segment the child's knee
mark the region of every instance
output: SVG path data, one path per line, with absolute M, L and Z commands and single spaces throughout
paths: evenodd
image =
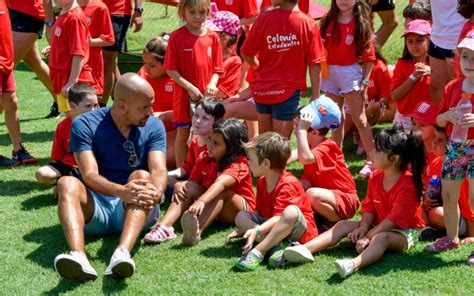
M 293 224 L 297 221 L 299 214 L 300 216 L 300 212 L 299 208 L 294 205 L 289 205 L 291 206 L 286 207 L 281 216 L 280 220 L 289 224 Z
M 431 209 L 428 215 L 429 217 L 429 223 L 433 226 L 437 228 L 444 228 L 444 219 L 443 208 L 441 207 L 437 207 L 432 209 Z
M 245 225 L 249 224 L 247 222 L 251 220 L 250 213 L 247 211 L 243 211 L 243 210 L 238 212 L 235 218 L 235 222 L 236 226 L 243 230 L 244 226 Z
M 43 166 L 43 167 L 38 168 L 35 173 L 35 176 L 38 182 L 41 183 L 50 183 L 54 181 L 61 176 L 57 174 L 53 171 L 47 166 Z

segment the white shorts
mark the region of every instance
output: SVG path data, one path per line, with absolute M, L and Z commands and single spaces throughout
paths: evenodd
M 321 90 L 327 93 L 333 94 L 339 96 L 343 96 L 347 93 L 353 91 L 357 91 L 361 90 L 361 83 L 363 79 L 362 69 L 359 64 L 354 64 L 352 65 L 346 66 L 328 65 L 328 73 L 327 77 L 321 79 Z

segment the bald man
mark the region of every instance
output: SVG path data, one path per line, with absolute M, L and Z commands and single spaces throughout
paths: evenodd
M 114 91 L 115 100 L 113 106 L 100 109 L 81 115 L 74 120 L 71 128 L 70 151 L 74 153 L 82 176 L 82 181 L 73 177 L 63 177 L 58 182 L 58 214 L 70 252 L 56 256 L 54 263 L 56 271 L 65 279 L 82 281 L 97 279 L 97 273 L 88 261 L 84 247 L 84 235 L 92 235 L 121 234 L 120 241 L 104 274 L 122 278 L 133 276 L 135 265 L 129 254 L 143 228 L 151 226 L 159 215 L 159 204 L 167 182 L 167 176 L 165 150 L 166 144 L 166 133 L 162 122 L 152 116 L 153 90 L 147 81 L 132 73 L 127 73 L 117 81 Z

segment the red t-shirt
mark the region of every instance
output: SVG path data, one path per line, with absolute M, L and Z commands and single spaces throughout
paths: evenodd
M 420 77 L 414 84 L 405 96 L 396 102 L 398 112 L 405 116 L 410 116 L 413 112 L 418 103 L 422 101 L 431 101 L 431 98 L 429 89 L 431 81 L 431 76 L 426 75 Z M 409 77 L 414 71 L 416 62 L 407 60 L 398 59 L 393 72 L 393 76 L 391 82 L 391 89 L 393 90 L 398 87 L 409 78 Z M 427 66 L 428 64 L 426 61 L 425 63 Z
M 425 172 L 424 177 L 423 175 L 425 185 L 428 186 L 429 182 L 433 175 L 435 175 L 439 177 L 437 178 L 441 178 L 442 166 L 444 160 L 444 156 L 437 156 L 430 162 L 428 162 L 428 165 Z
M 375 63 L 370 76 L 369 81 L 367 92 L 369 101 L 374 101 L 378 102 L 381 98 L 386 97 L 391 97 L 391 87 L 390 89 L 391 81 L 391 77 L 386 64 L 382 61 L 377 59 Z
M 257 5 L 257 0 L 213 0 L 212 2 L 216 3 L 217 7 L 218 7 L 219 11 L 229 11 L 237 15 L 240 19 L 245 18 L 249 18 L 258 15 L 259 11 Z
M 70 133 L 71 127 L 73 120 L 68 116 L 58 124 L 54 138 L 53 143 L 51 154 L 51 160 L 61 162 L 70 166 L 74 167 L 78 167 L 75 159 L 73 153 L 70 152 Z
M 460 209 L 460 213 L 462 217 L 468 220 L 474 220 L 474 213 L 471 208 L 470 206 L 469 199 L 469 184 L 468 179 L 464 179 L 461 187 L 460 194 L 459 205 Z
M 14 58 L 13 47 L 11 26 L 10 19 L 7 7 L 4 0 L 0 0 L 0 61 L 0 71 L 3 73 L 9 73 L 12 71 L 14 64 Z
M 295 205 L 300 209 L 304 216 L 307 225 L 307 229 L 304 235 L 300 238 L 299 242 L 306 243 L 318 235 L 318 233 L 314 219 L 313 212 L 308 198 L 298 179 L 289 172 L 283 171 L 277 183 L 271 192 L 267 192 L 267 184 L 265 176 L 260 177 L 257 183 L 257 194 L 256 209 L 255 209 L 259 216 L 266 218 L 271 218 L 275 216 L 281 216 L 284 210 L 290 205 Z
M 74 55 L 80 56 L 84 56 L 84 63 L 79 77 L 78 82 L 85 82 L 92 85 L 94 80 L 92 76 L 90 67 L 87 63 L 89 55 L 89 41 L 90 36 L 86 17 L 81 8 L 78 6 L 59 16 L 54 24 L 51 45 L 49 65 L 50 69 L 50 78 L 52 82 L 55 94 L 59 94 L 63 86 L 68 82 L 72 66 L 72 59 Z
M 462 83 L 465 78 L 458 78 L 450 82 L 445 86 L 443 98 L 440 106 L 440 110 L 439 115 L 447 111 L 452 107 L 456 107 L 456 106 L 461 99 L 462 93 Z M 451 135 L 453 125 L 450 121 L 446 127 L 446 132 L 449 138 Z M 474 128 L 468 128 L 468 139 L 474 139 Z M 474 106 L 474 97 L 471 93 L 471 102 Z
M 170 34 L 164 66 L 168 70 L 174 70 L 180 73 L 182 77 L 188 81 L 200 90 L 203 95 L 211 78 L 214 73 L 222 74 L 222 51 L 219 36 L 214 32 L 207 30 L 206 34 L 202 36 L 197 36 L 191 33 L 185 25 Z M 190 120 L 189 113 L 189 95 L 188 91 L 176 84 L 173 108 L 174 111 L 173 120 L 178 123 L 183 123 Z
M 43 2 L 43 0 L 6 0 L 7 4 L 8 7 L 13 10 L 27 14 L 39 19 L 44 20 L 45 18 Z
M 253 191 L 251 174 L 247 162 L 247 158 L 242 156 L 237 157 L 234 162 L 221 172 L 218 172 L 218 163 L 209 158 L 207 151 L 201 153 L 196 161 L 195 165 L 192 170 L 190 175 L 189 180 L 199 183 L 207 190 L 221 174 L 226 174 L 234 178 L 238 182 L 231 188 L 233 192 L 245 199 L 251 211 L 255 208 L 255 196 Z
M 374 224 L 380 224 L 383 220 L 387 219 L 396 225 L 397 228 L 404 229 L 424 228 L 424 223 L 421 217 L 421 204 L 418 200 L 412 174 L 408 171 L 402 173 L 394 186 L 387 192 L 383 188 L 383 184 L 384 170 L 376 170 L 373 174 L 368 183 L 367 194 L 362 203 L 362 213 L 370 212 L 375 214 Z
M 163 112 L 173 110 L 173 95 L 175 87 L 175 83 L 170 77 L 166 76 L 160 79 L 155 79 L 149 76 L 145 71 L 144 67 L 141 67 L 137 74 L 149 82 L 153 89 L 155 94 L 154 101 L 152 108 L 154 112 Z M 171 122 L 162 122 L 165 126 L 166 131 L 170 131 L 176 128 Z
M 111 20 L 107 6 L 99 0 L 91 0 L 88 5 L 82 8 L 86 16 L 89 27 L 89 30 L 91 38 L 99 38 L 106 41 L 114 42 L 115 38 Z M 90 66 L 94 80 L 94 88 L 99 95 L 103 95 L 104 77 L 104 69 L 102 53 L 102 47 L 90 47 L 89 59 L 87 64 Z
M 107 6 L 109 11 L 111 15 L 127 15 L 131 16 L 132 14 L 133 8 L 132 4 L 133 0 L 102 0 Z
M 190 174 L 194 167 L 199 156 L 202 152 L 207 151 L 207 145 L 199 146 L 198 142 L 199 140 L 199 136 L 195 136 L 192 140 L 188 147 L 188 149 L 185 161 L 181 167 L 183 169 L 189 174 Z
M 344 155 L 342 151 L 332 139 L 326 138 L 314 148 L 311 151 L 315 158 L 315 163 L 304 165 L 304 173 L 301 179 L 311 181 L 311 187 L 318 187 L 333 190 L 339 190 L 346 193 L 352 192 L 356 192 L 356 185 L 348 168 L 345 162 Z
M 255 71 L 250 86 L 256 102 L 263 104 L 275 104 L 285 101 L 297 90 L 305 89 L 306 85 L 307 66 L 321 63 L 325 59 L 318 27 L 314 21 L 301 11 L 294 11 L 277 8 L 260 14 L 248 35 L 241 49 L 242 54 L 248 56 L 258 56 L 259 66 Z
M 453 63 L 453 73 L 455 78 L 465 77 L 464 76 L 460 68 L 460 58 L 459 51 L 455 51 L 455 55 Z M 469 20 L 467 20 L 462 29 L 460 34 L 458 38 L 457 44 L 458 44 L 466 37 L 468 33 L 474 30 L 474 23 Z
M 234 95 L 238 92 L 240 85 L 242 65 L 242 61 L 239 56 L 233 55 L 223 60 L 223 70 L 224 72 L 220 75 L 218 83 L 217 88 L 229 97 Z
M 348 24 L 337 23 L 339 30 L 340 36 L 338 44 L 333 42 L 332 33 L 334 25 L 334 21 L 329 24 L 326 29 L 325 35 L 322 37 L 324 41 L 324 45 L 327 51 L 327 64 L 330 65 L 346 66 L 358 63 L 360 58 L 357 54 L 357 49 L 355 37 L 355 19 L 353 18 Z M 368 47 L 362 51 L 362 62 L 375 62 L 376 59 L 373 40 L 371 40 Z

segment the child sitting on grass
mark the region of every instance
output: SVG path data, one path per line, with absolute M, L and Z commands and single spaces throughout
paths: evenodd
M 297 130 L 298 159 L 304 166 L 304 172 L 301 182 L 307 194 L 314 211 L 328 222 L 336 222 L 342 219 L 351 219 L 356 213 L 360 204 L 355 183 L 345 161 L 343 152 L 332 139 L 325 137 L 330 129 L 338 128 L 341 121 L 341 113 L 337 104 L 326 96 L 321 96 L 316 100 L 312 102 L 301 110 Z
M 54 185 L 53 192 L 54 196 L 57 197 L 56 187 L 55 185 L 60 177 L 67 175 L 71 175 L 80 178 L 79 170 L 73 154 L 70 151 L 69 147 L 70 131 L 73 119 L 83 113 L 96 109 L 98 106 L 98 99 L 95 91 L 89 84 L 83 83 L 77 83 L 70 88 L 68 93 L 70 109 L 71 110 L 68 116 L 58 124 L 54 138 L 51 154 L 51 158 L 52 162 L 45 166 L 38 168 L 35 174 L 38 183 Z
M 335 265 L 340 277 L 345 278 L 358 270 L 379 260 L 387 250 L 398 251 L 406 250 L 414 246 L 418 239 L 419 229 L 423 228 L 424 223 L 420 215 L 420 201 L 423 189 L 422 176 L 425 166 L 425 158 L 422 138 L 417 134 L 407 135 L 401 127 L 395 126 L 394 127 L 382 130 L 375 138 L 375 151 L 373 157 L 376 169 L 368 183 L 367 194 L 362 203 L 362 221 L 352 221 L 344 220 L 339 222 L 332 228 L 304 245 L 289 247 L 284 251 L 284 256 L 287 261 L 298 263 L 315 261 L 312 254 L 336 245 L 346 236 L 354 243 L 358 256 L 353 259 L 336 260 Z
M 289 172 L 285 171 L 286 164 L 291 152 L 289 141 L 275 132 L 268 132 L 255 137 L 252 141 L 245 145 L 250 169 L 254 177 L 258 177 L 256 207 L 254 212 L 242 211 L 237 215 L 235 222 L 240 230 L 232 232 L 227 238 L 226 242 L 234 238 L 243 236 L 246 241 L 243 251 L 243 256 L 235 263 L 235 268 L 241 271 L 253 271 L 261 264 L 265 256 L 270 250 L 274 251 L 269 257 L 269 266 L 274 267 L 280 267 L 283 263 L 282 259 L 283 249 L 273 248 L 286 239 L 303 243 L 311 240 L 318 234 L 314 220 L 310 203 L 298 179 Z M 253 247 L 254 241 L 258 241 L 257 245 Z

